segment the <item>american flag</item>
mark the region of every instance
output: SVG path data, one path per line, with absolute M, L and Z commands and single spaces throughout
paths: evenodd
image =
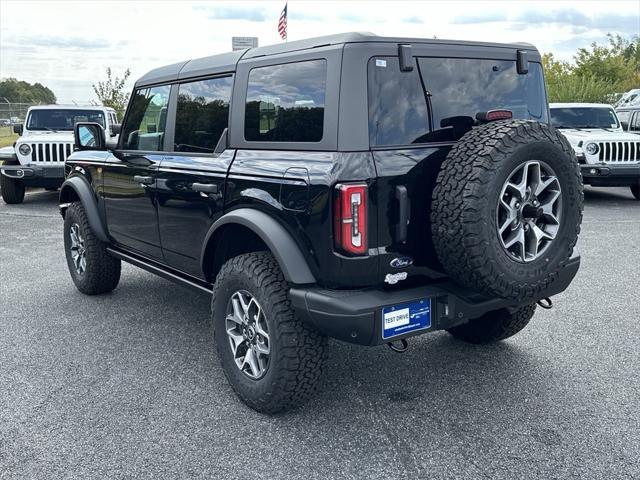
M 287 2 L 280 16 L 278 26 L 278 31 L 282 39 L 285 40 L 287 39 Z

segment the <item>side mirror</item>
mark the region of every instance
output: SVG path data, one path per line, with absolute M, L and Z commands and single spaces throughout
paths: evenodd
M 74 124 L 75 150 L 105 150 L 105 132 L 103 128 L 100 124 L 92 122 L 81 122 Z
M 112 124 L 110 128 L 110 130 L 111 136 L 115 136 L 120 134 L 121 132 L 121 124 Z
M 624 131 L 628 131 L 629 130 L 629 126 L 628 122 L 621 121 L 620 123 L 622 128 Z
M 17 124 L 13 126 L 13 132 L 19 135 L 22 135 L 24 129 L 23 124 Z

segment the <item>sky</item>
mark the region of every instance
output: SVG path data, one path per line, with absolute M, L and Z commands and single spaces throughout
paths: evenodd
M 231 51 L 231 36 L 257 36 L 261 46 L 282 42 L 277 33 L 278 19 L 286 1 L 214 1 L 200 2 L 155 0 L 131 1 L 115 0 L 53 1 L 0 0 L 0 78 L 13 77 L 33 83 L 40 82 L 53 90 L 60 103 L 85 103 L 95 99 L 92 84 L 104 79 L 107 66 L 119 75 L 127 68 L 131 69 L 130 88 L 135 80 L 151 69 L 170 63 Z M 314 1 L 292 0 L 288 2 L 289 22 L 289 41 L 348 31 L 368 31 L 379 35 L 504 42 L 526 42 L 534 44 L 542 52 L 553 52 L 558 59 L 570 60 L 577 49 L 595 42 L 604 43 L 608 32 L 625 36 L 640 35 L 640 0 L 607 1 L 505 1 Z

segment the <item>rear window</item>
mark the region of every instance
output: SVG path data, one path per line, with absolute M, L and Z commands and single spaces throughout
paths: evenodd
M 249 74 L 245 117 L 245 137 L 246 141 L 281 142 L 320 142 L 323 136 L 326 81 L 327 72 L 326 59 L 261 67 L 252 69 Z
M 554 107 L 550 109 L 552 125 L 557 128 L 599 128 L 603 129 L 618 128 L 619 124 L 618 120 L 614 112 L 611 108 L 603 107 L 561 107 Z
M 373 57 L 368 66 L 369 130 L 371 146 L 392 145 L 404 145 L 457 140 L 477 124 L 476 115 L 491 110 L 502 109 L 511 110 L 513 118 L 534 120 L 544 122 L 548 121 L 544 85 L 541 64 L 530 62 L 529 74 L 517 75 L 515 61 L 451 58 L 417 58 L 417 68 L 410 72 L 400 72 L 398 57 Z

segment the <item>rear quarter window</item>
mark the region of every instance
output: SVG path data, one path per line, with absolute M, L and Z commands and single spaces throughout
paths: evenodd
M 320 142 L 323 137 L 327 68 L 326 59 L 253 68 L 249 74 L 245 114 L 245 139 L 249 141 L 272 142 Z

